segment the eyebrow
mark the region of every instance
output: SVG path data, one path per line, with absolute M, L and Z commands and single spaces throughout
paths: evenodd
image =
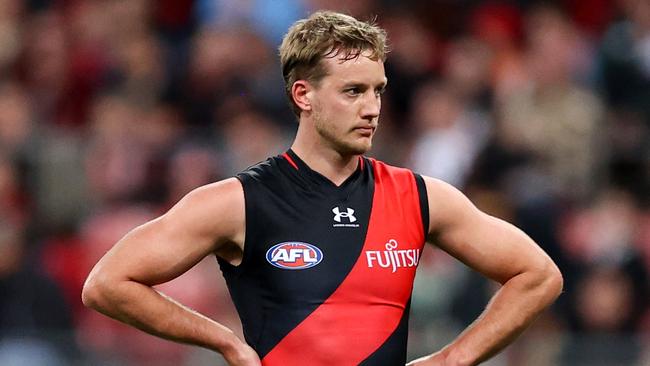
M 345 83 L 343 87 L 346 88 L 351 87 L 362 88 L 366 88 L 370 85 L 368 84 L 363 82 L 351 81 L 352 82 Z M 377 84 L 371 85 L 373 87 L 377 89 L 385 89 L 387 85 L 387 80 L 385 80 Z

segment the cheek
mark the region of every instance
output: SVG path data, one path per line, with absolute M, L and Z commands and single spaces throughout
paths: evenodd
M 345 104 L 337 99 L 332 99 L 326 104 L 324 112 L 335 118 L 338 116 L 341 116 L 342 113 L 346 113 L 346 109 Z
M 332 99 L 322 103 L 319 103 L 320 115 L 326 119 L 335 122 L 339 120 L 343 117 L 344 118 L 350 114 L 351 108 L 340 101 L 335 99 Z
M 355 103 L 345 96 L 339 95 L 327 95 L 319 99 L 314 105 L 314 111 L 317 115 L 317 119 L 321 121 L 321 126 L 327 125 L 327 129 L 332 132 L 337 131 L 342 132 L 346 131 L 348 127 L 356 121 L 356 117 L 358 113 L 358 107 Z

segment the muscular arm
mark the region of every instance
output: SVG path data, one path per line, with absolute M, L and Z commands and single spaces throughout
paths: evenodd
M 413 362 L 408 365 L 476 365 L 494 355 L 515 339 L 535 318 L 538 314 L 556 299 L 562 288 L 562 276 L 552 260 L 524 233 L 509 223 L 481 212 L 458 190 L 438 180 L 425 177 L 430 210 L 430 227 L 429 240 L 470 267 L 502 285 L 479 318 L 455 340 L 441 351 Z
M 151 334 L 171 340 L 201 346 L 221 353 L 231 365 L 260 365 L 256 353 L 224 326 L 182 305 L 153 289 L 152 286 L 166 282 L 177 277 L 192 267 L 207 255 L 217 252 L 242 253 L 245 220 L 243 191 L 240 183 L 235 178 L 198 188 L 187 195 L 168 212 L 160 217 L 134 229 L 126 235 L 98 262 L 89 275 L 84 286 L 82 296 L 84 304 L 106 315 L 136 327 Z

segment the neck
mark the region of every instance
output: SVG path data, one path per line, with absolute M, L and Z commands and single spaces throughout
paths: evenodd
M 319 173 L 331 181 L 338 186 L 342 184 L 346 179 L 352 175 L 357 168 L 359 161 L 359 155 L 354 154 L 350 155 L 340 153 L 332 148 L 323 144 L 322 140 L 313 139 L 307 139 L 301 134 L 299 126 L 299 130 L 295 140 L 291 147 L 295 154 L 299 156 L 311 169 Z

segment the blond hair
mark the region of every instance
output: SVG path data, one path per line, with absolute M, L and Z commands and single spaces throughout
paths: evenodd
M 386 42 L 386 32 L 372 21 L 364 22 L 358 20 L 351 16 L 331 11 L 319 11 L 314 13 L 308 18 L 297 21 L 290 27 L 279 48 L 279 52 L 285 86 L 285 92 L 291 103 L 294 112 L 298 117 L 301 110 L 295 103 L 291 94 L 292 85 L 298 80 L 306 80 L 316 85 L 327 75 L 327 71 L 321 60 L 327 57 L 336 57 L 342 54 L 344 60 L 356 59 L 363 51 L 370 51 L 369 59 L 385 61 L 388 50 Z

